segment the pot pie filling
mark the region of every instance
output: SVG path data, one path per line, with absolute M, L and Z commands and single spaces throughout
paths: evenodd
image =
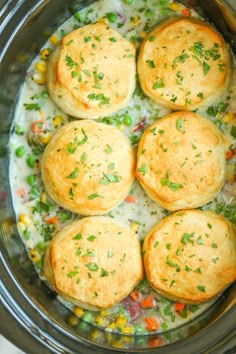
M 18 230 L 40 277 L 44 279 L 43 269 L 44 257 L 48 244 L 61 229 L 82 217 L 58 205 L 47 194 L 41 175 L 41 161 L 44 150 L 58 129 L 77 119 L 61 111 L 51 100 L 46 83 L 46 72 L 50 53 L 55 50 L 63 37 L 72 31 L 92 23 L 102 23 L 118 32 L 136 47 L 137 56 L 142 42 L 146 37 L 161 21 L 174 16 L 200 18 L 197 13 L 174 1 L 153 1 L 148 4 L 143 0 L 130 1 L 120 0 L 101 0 L 76 13 L 53 34 L 49 38 L 29 68 L 20 94 L 15 116 L 14 127 L 10 141 L 11 160 L 10 167 L 10 180 Z M 128 335 L 140 335 L 160 332 L 159 343 L 149 343 L 151 347 L 168 343 L 169 330 L 176 328 L 198 316 L 211 307 L 213 301 L 202 304 L 184 304 L 180 301 L 171 301 L 154 291 L 146 277 L 142 281 L 130 291 L 129 295 L 112 308 L 99 311 L 86 310 L 67 301 L 61 295 L 57 298 L 74 313 L 68 319 L 69 324 L 83 330 L 86 322 L 103 329 L 105 333 L 113 332 Z M 196 111 L 211 120 L 222 130 L 229 142 L 227 153 L 226 180 L 222 189 L 212 201 L 201 207 L 202 210 L 210 210 L 223 215 L 232 223 L 236 223 L 235 210 L 236 206 L 235 199 L 236 194 L 235 177 L 236 173 L 235 160 L 236 151 L 235 106 L 235 82 L 232 82 L 231 89 L 205 109 L 201 108 Z M 97 122 L 112 125 L 121 131 L 129 140 L 136 154 L 139 142 L 144 131 L 151 125 L 170 113 L 168 109 L 158 105 L 143 93 L 137 80 L 134 94 L 126 107 L 114 113 L 98 118 Z M 123 200 L 119 206 L 104 215 L 122 222 L 136 234 L 142 244 L 145 237 L 151 229 L 171 213 L 150 199 L 136 180 L 127 196 Z M 197 284 L 200 296 L 208 284 Z M 71 182 L 78 172 L 75 168 L 71 173 Z M 125 348 L 130 347 L 127 341 L 118 344 Z M 98 195 L 92 193 L 90 201 L 98 199 Z M 147 65 L 151 68 L 155 63 L 150 59 Z M 145 166 L 139 166 L 141 173 L 145 174 Z M 85 162 L 87 156 L 83 155 L 82 160 Z M 177 79 L 181 81 L 181 73 Z M 171 179 L 170 173 L 166 178 Z M 109 143 L 106 148 L 109 152 Z M 177 65 L 182 65 L 181 60 Z M 83 321 L 79 322 L 80 317 Z

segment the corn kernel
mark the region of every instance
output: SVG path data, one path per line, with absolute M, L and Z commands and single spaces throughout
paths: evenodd
M 223 118 L 223 121 L 226 123 L 232 122 L 234 118 L 234 113 L 230 112 L 228 112 L 228 114 L 227 112 Z
M 46 203 L 47 199 L 47 196 L 45 192 L 44 192 L 43 193 L 42 192 L 40 196 L 40 200 L 42 203 Z
M 223 115 L 223 113 L 222 112 L 218 112 L 216 116 L 216 118 L 221 119 L 222 119 Z
M 52 133 L 50 132 L 43 132 L 45 133 L 41 133 L 39 136 L 39 141 L 43 144 L 45 145 L 49 143 L 52 137 Z
M 122 328 L 122 333 L 127 334 L 133 334 L 134 332 L 134 330 L 132 326 L 129 326 Z
M 39 114 L 42 119 L 46 116 L 45 115 L 43 111 L 40 111 Z
M 45 73 L 47 69 L 47 63 L 44 61 L 38 61 L 35 65 L 35 69 L 40 73 Z
M 83 316 L 85 312 L 83 309 L 77 306 L 76 306 L 73 311 L 74 314 L 79 317 L 83 317 Z
M 116 320 L 115 323 L 116 326 L 122 328 L 124 328 L 126 326 L 128 319 L 125 317 L 121 315 L 119 315 Z
M 20 214 L 19 217 L 19 222 L 22 222 L 25 226 L 26 224 L 26 226 L 30 224 L 31 222 L 30 218 L 28 217 L 24 214 Z
M 101 316 L 106 317 L 108 314 L 108 310 L 102 310 L 100 313 Z
M 24 223 L 20 222 L 18 222 L 17 225 L 17 227 L 20 233 L 23 233 L 26 229 L 26 225 Z
M 134 232 L 138 232 L 138 231 L 140 227 L 140 225 L 138 223 L 134 222 L 131 224 L 131 228 Z
M 101 335 L 101 331 L 97 330 L 94 330 L 90 332 L 90 339 L 95 340 L 95 341 L 99 339 L 100 338 L 102 334 Z
M 31 250 L 30 251 L 31 260 L 36 263 L 37 261 L 38 263 L 41 259 L 41 256 L 37 250 L 33 249 Z
M 46 77 L 45 73 L 34 73 L 32 78 L 35 83 L 41 85 L 45 85 L 46 83 Z
M 57 127 L 63 124 L 64 120 L 64 118 L 60 115 L 56 116 L 53 118 L 53 123 L 54 127 Z
M 107 328 L 112 330 L 116 328 L 116 323 L 115 322 L 111 322 L 107 327 Z
M 103 17 L 99 19 L 98 20 L 97 22 L 101 23 L 108 24 L 108 21 L 106 17 Z
M 55 45 L 59 42 L 59 38 L 54 34 L 50 37 L 50 42 Z
M 124 343 L 123 343 L 119 340 L 113 340 L 111 344 L 113 347 L 120 349 L 124 349 L 125 347 Z
M 145 38 L 147 36 L 147 32 L 143 31 L 141 33 L 140 31 L 140 36 L 141 38 Z
M 43 49 L 42 49 L 40 53 L 41 59 L 46 60 L 47 60 L 48 57 L 50 53 L 50 50 L 47 48 Z
M 177 11 L 181 11 L 182 10 L 182 6 L 181 5 L 174 2 L 170 4 L 169 7 L 170 9 L 177 12 Z
M 141 19 L 139 15 L 132 17 L 131 20 L 132 25 L 136 27 L 139 26 L 140 22 L 141 24 Z
M 133 344 L 134 340 L 134 336 L 128 335 L 124 334 L 126 335 L 122 335 L 120 338 L 120 339 L 127 347 L 127 343 L 129 345 Z M 133 331 L 132 333 L 134 333 Z
M 100 326 L 104 325 L 106 321 L 105 321 L 104 317 L 100 316 L 97 316 L 95 319 L 96 324 Z

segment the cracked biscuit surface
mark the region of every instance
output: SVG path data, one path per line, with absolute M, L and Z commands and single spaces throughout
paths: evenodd
M 146 192 L 153 200 L 168 210 L 173 210 L 186 209 L 198 207 L 207 203 L 213 199 L 221 189 L 225 181 L 226 164 L 226 160 L 225 156 L 228 143 L 226 137 L 212 121 L 196 113 L 185 111 L 170 114 L 157 121 L 152 125 L 146 129 L 139 143 L 136 172 L 136 176 Z
M 145 238 L 143 249 L 144 255 L 144 266 L 149 281 L 153 288 L 164 296 L 174 301 L 178 301 L 191 304 L 204 302 L 209 300 L 220 293 L 236 279 L 236 236 L 232 227 L 228 221 L 220 215 L 208 211 L 192 210 L 184 210 L 175 213 L 165 218 L 160 222 L 149 232 Z
M 99 217 L 87 217 L 72 223 L 60 231 L 49 244 L 45 258 L 44 273 L 46 278 L 56 291 L 66 299 L 83 308 L 93 310 L 99 310 L 108 308 L 113 306 L 120 301 L 142 280 L 143 274 L 143 268 L 140 249 L 140 244 L 134 232 L 127 227 L 110 218 L 101 216 Z
M 142 43 L 138 59 L 137 67 L 141 86 L 145 94 L 159 105 L 166 107 L 172 110 L 194 110 L 202 106 L 206 107 L 210 105 L 225 93 L 229 85 L 231 73 L 231 59 L 228 47 L 221 35 L 212 27 L 208 24 L 200 20 L 191 18 L 172 18 L 161 23 L 151 31 Z
M 135 179 L 134 173 L 135 169 L 135 158 L 133 150 L 129 142 L 119 129 L 108 125 L 90 120 L 79 120 L 67 124 L 58 130 L 49 143 L 44 151 L 41 163 L 42 178 L 46 189 L 53 200 L 59 205 L 70 211 L 83 215 L 100 215 L 110 211 L 121 203 L 129 192 Z
M 64 112 L 78 118 L 85 118 L 92 119 L 109 115 L 125 107 L 131 98 L 135 87 L 136 66 L 135 61 L 135 47 L 117 32 L 103 23 L 95 23 L 83 27 L 73 31 L 65 36 L 49 58 L 47 78 L 47 84 L 51 98 Z

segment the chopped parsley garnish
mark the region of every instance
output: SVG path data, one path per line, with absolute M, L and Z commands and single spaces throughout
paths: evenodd
M 67 176 L 66 177 L 66 178 L 71 179 L 76 179 L 78 176 L 79 170 L 80 169 L 76 168 L 75 169 L 72 173 Z
M 77 271 L 72 271 L 68 273 L 67 276 L 67 277 L 72 278 L 76 276 L 79 272 Z
M 99 105 L 100 108 L 105 105 L 110 106 L 110 98 L 104 95 L 103 93 L 101 94 L 91 93 L 93 94 L 90 94 L 86 97 L 90 100 L 88 101 L 98 101 L 100 102 Z
M 33 111 L 40 111 L 41 108 L 38 103 L 24 103 L 24 106 L 26 110 Z
M 179 117 L 176 122 L 176 126 L 179 131 L 183 132 L 184 130 L 184 122 L 182 117 Z
M 151 68 L 155 68 L 156 66 L 153 60 L 146 60 L 146 62 L 149 66 Z
M 195 233 L 194 232 L 190 234 L 188 233 L 184 233 L 181 239 L 181 241 L 186 247 L 187 243 L 195 244 L 194 243 L 194 242 L 193 238 Z
M 104 197 L 96 193 L 94 193 L 88 196 L 89 201 L 90 200 L 92 200 L 99 197 L 101 198 L 105 198 Z
M 74 240 L 81 240 L 83 237 L 81 233 L 79 233 L 72 238 Z
M 141 172 L 143 175 L 144 177 L 148 172 L 148 168 L 146 164 L 142 164 L 142 165 L 139 169 L 138 167 L 138 172 Z
M 156 82 L 155 83 L 152 87 L 152 89 L 156 90 L 157 89 L 165 87 L 164 79 L 162 78 L 160 79 Z
M 161 185 L 164 186 L 168 186 L 171 190 L 176 191 L 177 191 L 182 188 L 183 188 L 183 185 L 179 183 L 175 183 L 170 181 L 169 178 L 171 174 L 171 170 L 169 169 L 166 174 L 166 177 L 161 179 Z
M 197 289 L 202 292 L 206 292 L 205 286 L 199 285 L 198 284 Z
M 88 241 L 93 242 L 96 240 L 96 236 L 94 235 L 90 235 L 87 239 Z
M 99 267 L 96 263 L 91 263 L 93 262 L 89 263 L 85 265 L 89 270 L 94 272 L 98 271 Z
M 105 277 L 109 275 L 109 272 L 102 268 L 101 271 L 100 277 L 101 275 L 101 277 Z

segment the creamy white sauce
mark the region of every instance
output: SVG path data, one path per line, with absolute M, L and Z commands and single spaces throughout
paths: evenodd
M 46 85 L 39 85 L 34 79 L 41 75 L 34 66 L 41 60 L 39 53 L 30 66 L 19 96 L 19 100 L 16 108 L 14 122 L 15 131 L 17 130 L 16 126 L 21 126 L 25 132 L 21 135 L 14 133 L 11 136 L 9 145 L 11 154 L 10 165 L 10 180 L 13 202 L 19 230 L 23 241 L 33 260 L 32 250 L 38 249 L 38 243 L 43 243 L 42 249 L 47 243 L 47 236 L 45 242 L 45 234 L 51 230 L 45 230 L 48 226 L 44 221 L 59 214 L 60 228 L 80 216 L 66 213 L 46 196 L 40 173 L 40 160 L 42 152 L 37 155 L 37 160 L 34 168 L 27 166 L 26 159 L 36 147 L 27 143 L 33 122 L 44 119 L 48 130 L 51 135 L 62 125 L 55 126 L 55 117 L 61 117 L 58 121 L 68 122 L 70 118 L 58 108 L 54 104 L 46 93 Z M 60 39 L 62 35 L 71 31 L 76 27 L 81 26 L 89 22 L 95 22 L 99 19 L 105 17 L 108 12 L 118 13 L 118 20 L 114 23 L 108 22 L 108 24 L 130 40 L 141 35 L 145 29 L 149 29 L 165 18 L 178 14 L 175 10 L 181 11 L 184 7 L 171 1 L 162 1 L 166 6 L 161 5 L 161 1 L 155 0 L 150 1 L 136 0 L 134 5 L 126 5 L 122 0 L 101 0 L 80 12 L 81 23 L 73 16 L 56 31 L 55 35 Z M 141 240 L 152 227 L 168 213 L 147 197 L 137 181 L 136 181 L 130 194 L 134 197 L 135 203 L 125 201 L 118 207 L 107 215 L 121 221 L 133 228 Z M 169 111 L 156 105 L 150 99 L 136 92 L 128 106 L 110 117 L 97 120 L 117 126 L 133 142 L 142 134 L 143 130 L 155 120 L 167 114 Z M 161 323 L 167 324 L 158 331 L 162 331 L 176 327 L 198 315 L 209 307 L 211 303 L 201 305 L 196 312 L 189 311 L 186 319 L 176 314 L 171 317 L 165 310 L 166 306 L 173 306 L 172 302 L 166 300 L 165 303 L 159 302 L 157 309 L 152 312 L 159 317 Z M 235 198 L 229 198 L 228 194 L 221 193 L 218 198 L 206 207 L 214 209 L 221 202 L 230 206 L 235 202 Z M 231 140 L 231 145 L 236 143 L 230 134 L 232 125 L 224 123 L 222 127 Z M 235 86 L 234 84 L 232 97 L 228 108 L 235 111 Z M 26 149 L 23 157 L 17 157 L 15 151 L 20 145 Z M 109 312 L 109 316 L 116 317 L 121 308 L 119 304 Z M 40 110 L 28 110 L 24 104 L 38 104 Z M 34 265 L 42 278 L 42 262 L 38 261 Z M 33 186 L 27 183 L 28 175 L 34 175 L 36 180 Z M 132 118 L 132 126 L 127 126 L 124 121 L 125 114 Z M 48 39 L 43 48 L 55 49 L 52 41 Z M 135 131 L 141 122 L 145 122 L 144 129 Z M 73 308 L 72 305 L 60 298 L 66 306 Z M 108 331 L 112 331 L 108 325 L 103 327 Z M 145 291 L 151 291 L 150 287 L 146 286 Z M 199 112 L 207 116 L 206 110 Z M 198 17 L 198 15 L 192 11 L 192 16 Z M 44 251 L 39 254 L 41 260 Z M 142 324 L 142 315 L 138 321 Z M 135 149 L 138 144 L 134 144 Z M 47 205 L 46 209 L 42 210 Z

